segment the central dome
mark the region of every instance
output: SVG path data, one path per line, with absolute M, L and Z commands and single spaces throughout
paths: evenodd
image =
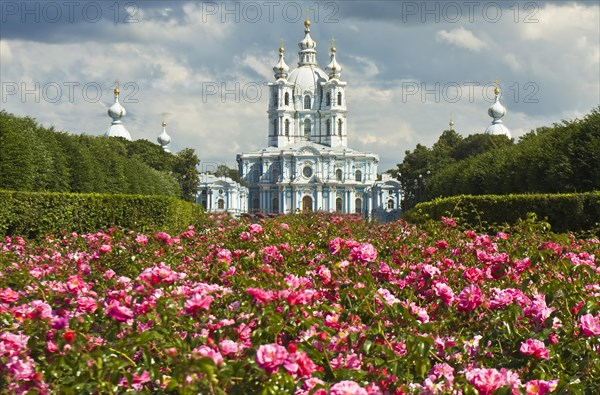
M 310 92 L 314 94 L 318 89 L 321 83 L 328 80 L 327 74 L 319 67 L 302 66 L 293 70 L 288 77 L 288 81 L 295 85 L 298 93 L 303 93 Z

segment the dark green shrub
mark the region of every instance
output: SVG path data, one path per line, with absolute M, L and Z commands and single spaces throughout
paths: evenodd
M 429 218 L 438 219 L 442 216 L 459 218 L 468 225 L 484 227 L 490 225 L 512 225 L 525 218 L 530 213 L 534 213 L 539 219 L 543 219 L 551 225 L 553 232 L 580 232 L 593 231 L 598 232 L 600 228 L 600 191 L 577 194 L 532 194 L 510 195 L 491 195 L 473 196 L 465 195 L 436 199 L 432 201 L 419 204 L 403 216 L 405 220 L 419 223 Z
M 11 191 L 0 191 L 0 235 L 16 234 L 31 237 L 42 236 L 63 231 L 74 232 L 90 232 L 115 226 L 135 230 L 142 230 L 150 228 L 157 228 L 168 231 L 179 231 L 192 224 L 200 223 L 204 215 L 201 206 L 166 196 L 153 196 L 110 194 L 85 194 Z

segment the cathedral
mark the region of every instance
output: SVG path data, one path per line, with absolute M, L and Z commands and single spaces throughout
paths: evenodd
M 349 148 L 348 143 L 346 82 L 341 79 L 342 66 L 337 62 L 335 45 L 331 47 L 329 64 L 322 70 L 317 63 L 316 43 L 310 35 L 310 21 L 306 19 L 303 39 L 299 43 L 299 65 L 293 70 L 286 64 L 283 47 L 279 48 L 279 60 L 273 69 L 275 80 L 269 84 L 267 147 L 256 151 L 238 154 L 237 159 L 241 179 L 248 184 L 248 211 L 277 214 L 305 211 L 320 211 L 354 213 L 369 217 L 377 213 L 387 219 L 399 216 L 400 184 L 394 180 L 377 181 L 378 155 Z
M 378 155 L 349 148 L 348 142 L 346 82 L 341 80 L 342 66 L 337 62 L 335 45 L 331 47 L 329 62 L 323 71 L 317 63 L 316 43 L 310 35 L 310 20 L 304 22 L 304 37 L 299 43 L 299 61 L 293 70 L 286 64 L 283 46 L 279 48 L 279 60 L 273 68 L 275 81 L 268 84 L 269 92 L 267 146 L 262 149 L 237 155 L 241 184 L 229 178 L 202 174 L 195 201 L 210 212 L 227 212 L 236 217 L 246 213 L 283 214 L 307 211 L 320 211 L 356 214 L 383 222 L 397 220 L 401 214 L 402 188 L 400 182 L 384 173 L 378 181 Z M 131 141 L 130 134 L 121 121 L 126 112 L 119 102 L 118 82 L 114 90 L 114 102 L 107 111 L 113 122 L 103 135 L 110 137 L 122 137 Z M 485 134 L 512 136 L 509 130 L 501 120 L 507 111 L 500 102 L 501 92 L 498 86 L 494 90 L 496 98 L 488 113 L 493 119 L 492 124 L 485 130 Z M 163 129 L 157 140 L 163 149 L 168 152 L 171 138 L 166 131 L 166 122 L 162 122 Z

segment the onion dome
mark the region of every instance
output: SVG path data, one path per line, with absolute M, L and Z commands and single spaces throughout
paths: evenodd
M 122 123 L 121 118 L 126 115 L 126 111 L 124 107 L 119 103 L 119 89 L 118 82 L 114 90 L 114 103 L 110 106 L 108 110 L 108 114 L 113 120 L 110 127 L 106 131 L 104 135 L 107 137 L 122 137 L 126 139 L 131 141 L 131 137 L 129 133 Z
M 285 63 L 284 56 L 285 49 L 282 45 L 279 49 L 279 60 L 275 67 L 273 67 L 273 70 L 275 74 L 275 78 L 278 79 L 282 78 L 285 79 L 287 78 L 289 70 L 289 66 Z
M 493 135 L 505 135 L 509 138 L 512 138 L 509 129 L 504 126 L 501 119 L 506 113 L 506 108 L 500 103 L 501 91 L 499 87 L 494 88 L 495 97 L 495 101 L 493 105 L 488 109 L 488 115 L 493 118 L 492 124 L 486 129 L 485 133 Z
M 330 79 L 338 79 L 341 75 L 342 67 L 337 63 L 336 58 L 336 49 L 334 45 L 333 44 L 331 48 L 330 63 L 326 66 L 325 70 L 327 73 Z
M 171 137 L 167 134 L 166 129 L 167 122 L 163 121 L 162 126 L 162 133 L 158 136 L 157 141 L 161 146 L 165 152 L 170 152 L 169 148 L 167 147 L 168 145 L 171 141 Z
M 300 41 L 298 45 L 300 49 L 299 54 L 299 61 L 298 66 L 317 66 L 316 57 L 316 43 L 310 35 L 310 22 L 307 18 L 304 23 L 305 27 L 305 37 Z

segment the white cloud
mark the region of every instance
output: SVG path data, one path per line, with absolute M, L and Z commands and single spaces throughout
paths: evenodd
M 2 62 L 11 62 L 12 60 L 12 52 L 9 43 L 5 40 L 0 40 L 0 53 L 2 57 Z
M 574 4 L 543 6 L 537 15 L 539 24 L 514 23 L 512 15 L 495 24 L 474 21 L 467 30 L 450 25 L 414 24 L 402 27 L 376 19 L 340 18 L 341 24 L 313 23 L 311 35 L 319 43 L 317 56 L 323 69 L 328 62 L 327 37 L 339 36 L 338 60 L 343 67 L 342 80 L 347 83 L 349 147 L 380 155 L 380 172 L 402 161 L 405 150 L 412 150 L 418 142 L 431 147 L 445 128 L 452 113 L 456 130 L 465 135 L 481 132 L 492 122 L 486 111 L 491 103 L 483 99 L 480 91 L 476 91 L 474 100 L 468 100 L 466 81 L 480 81 L 482 85 L 496 78 L 500 79 L 504 94 L 502 100 L 509 113 L 502 119 L 515 137 L 534 128 L 585 114 L 600 102 L 598 7 Z M 176 152 L 186 147 L 194 148 L 204 163 L 225 163 L 236 167 L 235 154 L 264 147 L 267 139 L 267 88 L 263 86 L 258 102 L 234 95 L 224 95 L 221 89 L 224 82 L 229 90 L 237 83 L 274 81 L 272 69 L 277 60 L 276 46 L 280 36 L 293 44 L 303 37 L 303 23 L 220 23 L 219 17 L 206 20 L 196 2 L 172 4 L 174 11 L 166 15 L 140 18 L 140 23 L 107 27 L 96 23 L 97 38 L 78 41 L 71 36 L 66 43 L 32 41 L 23 33 L 21 37 L 4 35 L 0 43 L 0 80 L 30 84 L 71 81 L 100 83 L 104 90 L 98 102 L 82 100 L 81 89 L 77 90 L 74 102 L 63 100 L 57 103 L 17 95 L 8 97 L 0 106 L 8 111 L 34 117 L 45 125 L 76 133 L 101 134 L 111 124 L 105 108 L 113 102 L 111 87 L 114 79 L 138 84 L 137 103 L 123 103 L 128 112 L 123 121 L 133 137 L 155 141 L 161 130 L 162 113 L 167 112 L 168 130 L 173 139 L 171 150 Z M 443 88 L 450 80 L 462 86 L 462 97 L 457 103 L 446 99 L 444 93 L 454 97 L 450 90 L 437 96 L 420 92 L 405 98 L 403 82 L 414 82 L 431 90 L 439 82 Z M 539 103 L 523 103 L 530 90 L 524 90 L 527 82 L 534 82 L 539 89 L 534 97 Z M 297 61 L 295 45 L 289 45 L 285 60 L 293 70 Z M 216 83 L 219 91 L 207 96 L 206 82 Z M 456 51 L 456 46 L 470 51 Z
M 508 53 L 502 58 L 505 63 L 510 67 L 513 72 L 519 72 L 522 68 L 521 64 L 520 63 L 515 54 L 511 53 Z
M 477 52 L 481 50 L 485 45 L 483 41 L 475 36 L 472 32 L 462 27 L 448 31 L 446 30 L 441 30 L 437 32 L 436 36 L 436 40 L 440 42 L 445 42 L 464 48 Z
M 242 58 L 236 56 L 234 59 L 235 63 L 239 65 L 244 65 L 250 68 L 266 80 L 268 81 L 274 79 L 273 67 L 277 63 L 277 59 L 274 60 L 272 56 L 257 56 L 253 54 L 249 54 L 251 55 L 246 55 Z
M 357 73 L 363 77 L 361 78 L 370 78 L 374 77 L 379 74 L 379 69 L 377 65 L 374 61 L 369 59 L 365 57 L 348 55 L 349 57 L 357 63 L 361 70 L 357 70 Z
M 530 23 L 523 23 L 519 24 L 520 29 L 522 34 L 525 39 L 532 40 L 550 41 L 559 43 L 568 42 L 577 37 L 597 33 L 600 28 L 599 23 L 600 7 L 596 5 L 591 7 L 576 3 L 546 3 L 533 17 L 536 22 Z M 598 34 L 593 41 L 597 42 Z

